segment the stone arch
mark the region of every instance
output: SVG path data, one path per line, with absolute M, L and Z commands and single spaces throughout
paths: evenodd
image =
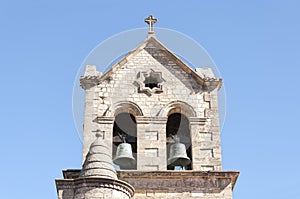
M 173 101 L 168 104 L 159 111 L 158 116 L 164 117 L 168 117 L 170 115 L 175 113 L 179 113 L 185 115 L 187 117 L 196 117 L 197 115 L 195 111 L 192 106 L 185 102 L 177 100 L 178 101 Z
M 139 106 L 133 102 L 129 101 L 120 101 L 113 104 L 108 112 L 107 116 L 114 117 L 113 132 L 113 137 L 112 141 L 113 147 L 113 155 L 115 160 L 117 153 L 117 149 L 120 144 L 125 142 L 129 144 L 130 144 L 132 150 L 133 156 L 136 161 L 137 157 L 137 126 L 135 117 L 138 116 L 143 116 L 143 113 Z M 137 164 L 133 162 L 131 165 L 125 167 L 124 165 L 118 165 L 120 170 L 124 169 L 129 170 L 135 169 L 137 168 Z
M 121 101 L 114 103 L 110 109 L 105 116 L 110 116 L 114 117 L 121 113 L 127 113 L 131 114 L 136 117 L 137 116 L 143 116 L 143 113 L 141 109 L 136 103 L 129 101 Z
M 185 165 L 181 165 L 182 166 L 184 166 L 186 170 L 191 170 L 192 166 L 191 162 L 192 160 L 193 162 L 192 155 L 192 141 L 191 136 L 190 123 L 189 119 L 185 115 L 181 113 L 176 112 L 174 113 L 170 113 L 168 116 L 166 127 L 166 137 L 167 159 L 167 169 L 170 170 L 174 170 L 176 165 L 177 166 L 181 166 L 179 165 L 182 163 L 177 162 L 177 165 L 170 162 L 174 156 L 173 156 L 176 151 L 176 150 L 171 150 L 172 146 L 178 141 L 180 146 L 181 144 L 181 151 L 177 150 L 177 155 L 178 155 L 178 151 L 180 155 L 185 160 L 189 159 L 191 161 L 190 162 Z M 185 156 L 184 158 L 183 151 L 185 149 Z M 178 145 L 174 147 L 178 149 Z M 188 158 L 185 157 L 187 156 Z
M 121 164 L 125 162 L 123 161 L 114 162 L 116 161 L 114 160 L 118 157 L 117 148 L 119 148 L 119 145 L 125 143 L 130 145 L 131 151 L 133 156 L 136 161 L 137 157 L 137 125 L 136 121 L 135 116 L 128 112 L 121 112 L 116 115 L 114 120 L 113 129 L 113 149 L 114 163 L 118 165 L 121 170 L 130 170 L 138 168 L 136 162 L 131 159 L 127 159 L 126 164 Z M 124 157 L 120 157 L 120 159 L 124 159 Z

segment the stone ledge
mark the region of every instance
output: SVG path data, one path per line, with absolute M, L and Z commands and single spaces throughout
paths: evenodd
M 137 116 L 136 119 L 137 124 L 163 124 L 167 123 L 167 119 L 168 119 L 167 117 L 157 116 L 153 117 L 145 116 Z
M 85 187 L 90 188 L 88 187 L 95 188 L 103 187 L 105 188 L 114 189 L 118 191 L 122 192 L 128 195 L 129 199 L 130 198 L 134 195 L 134 191 L 135 191 L 134 187 L 126 182 L 121 180 L 108 179 L 104 178 L 90 177 L 81 177 L 77 178 L 59 179 L 55 179 L 57 189 L 57 193 L 60 190 L 64 190 L 69 189 L 73 190 L 80 189 Z M 71 170 L 73 171 L 68 171 L 70 175 L 72 173 L 73 176 L 75 176 L 74 174 L 80 173 L 80 170 Z
M 190 125 L 203 125 L 207 124 L 207 118 L 192 117 L 187 118 L 189 119 Z
M 130 171 L 117 171 L 117 174 L 119 178 L 130 177 L 136 177 L 134 178 L 143 177 L 148 177 L 163 178 L 167 177 L 171 178 L 175 178 L 179 176 L 184 177 L 182 176 L 189 177 L 207 177 L 224 178 L 228 178 L 232 179 L 233 187 L 234 187 L 240 172 L 238 171 L 195 171 L 191 170 L 181 171 L 136 171 L 132 170 Z M 68 169 L 63 171 L 62 170 L 64 179 L 73 179 L 78 178 L 81 171 L 81 169 Z
M 79 177 L 81 170 L 82 169 L 69 169 L 65 170 L 62 170 L 64 180 L 65 179 L 74 179 Z
M 142 193 L 150 191 L 161 192 L 167 191 L 168 192 L 174 192 L 179 193 L 190 192 L 213 193 L 220 193 L 224 190 L 229 186 L 233 189 L 237 179 L 239 172 L 237 171 L 118 171 L 118 175 L 119 179 L 127 182 L 132 185 L 135 189 L 135 193 Z
M 115 119 L 115 117 L 103 116 L 97 116 L 97 117 L 94 122 L 97 122 L 99 124 L 113 124 Z
M 100 77 L 98 76 L 81 76 L 80 79 L 80 86 L 85 90 L 89 89 L 99 84 L 100 82 Z
M 127 171 L 117 171 L 118 178 L 121 180 L 126 182 L 134 187 L 136 193 L 140 193 L 144 192 L 148 190 L 165 191 L 171 191 L 176 189 L 178 192 L 189 191 L 189 192 L 196 191 L 216 193 L 220 193 L 223 189 L 224 190 L 230 183 L 233 190 L 239 175 L 239 171 L 192 171 L 194 170 L 186 171 Z M 79 177 L 80 169 L 71 169 L 69 170 L 64 170 L 63 172 L 64 178 L 68 181 Z

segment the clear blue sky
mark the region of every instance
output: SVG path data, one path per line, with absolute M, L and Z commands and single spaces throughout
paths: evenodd
M 131 29 L 145 27 L 143 19 L 151 13 L 159 19 L 157 26 L 176 30 L 190 36 L 202 45 L 210 54 L 217 65 L 225 82 L 227 94 L 227 115 L 222 134 L 223 170 L 237 170 L 241 172 L 234 191 L 234 199 L 269 198 L 276 199 L 299 198 L 300 170 L 299 118 L 300 106 L 299 80 L 300 70 L 300 17 L 298 1 L 251 1 L 247 2 L 233 1 L 100 1 L 93 0 L 83 1 L 48 1 L 44 0 L 28 1 L 12 1 L 0 1 L 0 40 L 1 74 L 0 123 L 1 179 L 0 184 L 1 198 L 26 198 L 35 199 L 39 198 L 50 199 L 56 198 L 55 178 L 62 178 L 61 169 L 80 168 L 81 160 L 81 143 L 77 135 L 72 116 L 72 89 L 77 70 L 90 51 L 100 42 L 117 33 Z

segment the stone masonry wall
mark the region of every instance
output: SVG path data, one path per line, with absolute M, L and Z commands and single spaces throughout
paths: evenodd
M 197 198 L 206 199 L 232 199 L 232 186 L 230 185 L 228 185 L 225 189 L 218 193 L 204 193 L 195 191 L 191 192 L 178 192 L 175 190 L 172 192 L 152 191 L 140 193 L 135 193 L 133 199 L 143 199 L 147 198 L 151 199 L 162 199 L 175 198 L 180 199 L 178 198 L 193 199 Z
M 138 141 L 138 169 L 145 170 L 162 170 L 166 169 L 165 127 L 169 111 L 181 112 L 187 116 L 190 120 L 191 135 L 192 141 L 193 169 L 198 170 L 221 170 L 221 155 L 219 125 L 217 99 L 217 91 L 207 92 L 202 92 L 201 88 L 191 76 L 181 69 L 176 60 L 170 58 L 162 51 L 150 45 L 136 53 L 125 61 L 115 70 L 113 70 L 109 78 L 105 80 L 98 85 L 86 90 L 86 100 L 84 128 L 84 137 L 83 156 L 84 158 L 93 139 L 94 141 L 94 132 L 101 130 L 105 131 L 104 136 L 108 143 L 112 144 L 112 130 L 115 113 L 119 102 L 133 102 L 142 112 L 142 116 L 137 117 Z M 138 77 L 141 72 L 147 72 L 150 70 L 161 73 L 164 80 L 162 83 L 162 92 L 151 94 L 138 92 L 139 88 Z M 157 148 L 159 156 L 150 158 L 152 160 L 142 159 L 145 152 L 145 144 L 148 143 L 147 148 Z M 142 136 L 150 132 L 157 132 L 159 136 L 158 140 L 145 140 Z M 172 106 L 172 102 L 178 102 L 179 100 L 181 104 L 177 109 Z M 100 122 L 95 121 L 97 117 L 103 117 Z
M 128 195 L 124 193 L 117 190 L 101 187 L 102 188 L 83 188 L 79 189 L 76 191 L 74 199 L 107 199 L 111 198 L 122 199 L 129 199 Z

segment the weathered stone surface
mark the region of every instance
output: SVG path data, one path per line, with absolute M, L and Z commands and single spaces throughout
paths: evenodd
M 203 165 L 212 165 L 219 161 L 213 168 L 216 170 L 221 170 L 221 154 L 219 144 L 219 128 L 214 131 L 207 131 L 212 127 L 219 127 L 217 107 L 214 106 L 217 98 L 213 96 L 218 94 L 214 92 L 207 93 L 203 86 L 205 81 L 200 78 L 199 72 L 193 72 L 185 66 L 178 60 L 164 49 L 155 39 L 152 38 L 147 41 L 131 54 L 126 57 L 126 61 L 122 61 L 116 65 L 113 69 L 102 75 L 99 83 L 95 86 L 86 91 L 86 103 L 85 116 L 84 133 L 83 162 L 93 136 L 90 134 L 100 129 L 111 135 L 104 137 L 108 142 L 112 142 L 111 134 L 114 116 L 122 112 L 128 112 L 136 116 L 138 132 L 138 141 L 140 148 L 137 150 L 142 153 L 138 155 L 138 170 L 151 165 L 156 166 L 159 161 L 159 170 L 166 170 L 166 165 L 165 161 L 166 157 L 165 135 L 166 121 L 161 123 L 159 118 L 168 116 L 173 113 L 180 113 L 188 116 L 191 124 L 190 128 L 192 135 L 192 146 L 198 146 L 202 144 L 199 138 L 199 132 L 210 132 L 215 139 L 211 142 L 211 146 L 204 147 L 213 149 L 215 156 L 212 162 L 193 161 L 193 168 L 197 169 L 201 169 Z M 156 160 L 149 160 L 143 156 L 145 148 L 144 147 L 148 140 L 142 138 L 145 132 L 154 131 L 158 132 L 159 138 L 156 142 L 150 142 L 152 147 L 158 148 L 160 156 Z M 145 90 L 143 82 L 147 76 L 152 73 L 156 75 L 160 84 L 163 84 L 159 93 L 154 92 L 141 92 L 141 86 Z M 200 159 L 196 155 L 200 153 L 198 148 L 192 148 L 195 160 Z M 213 78 L 210 70 L 206 69 L 206 76 Z M 98 98 L 94 93 L 99 90 Z M 105 121 L 111 121 L 106 124 Z
M 90 149 L 87 155 L 81 172 L 80 177 L 100 177 L 104 178 L 117 179 L 116 171 L 115 170 L 112 161 L 112 157 L 110 149 L 107 145 L 103 139 L 103 138 L 98 132 L 96 140 L 91 144 Z
M 232 190 L 236 182 L 239 172 L 212 172 L 182 171 L 184 172 L 176 171 L 154 171 L 150 172 L 134 171 L 119 171 L 118 174 L 119 178 L 129 183 L 135 187 L 135 194 L 133 198 L 138 199 L 142 199 L 151 197 L 154 198 L 164 199 L 169 198 L 179 198 L 183 197 L 188 199 L 193 198 L 216 199 L 232 199 Z
M 129 184 L 123 181 L 110 179 L 100 178 L 94 178 L 90 177 L 88 178 L 83 178 L 79 178 L 71 179 L 62 179 L 56 180 L 56 184 L 58 196 L 58 199 L 108 199 L 112 198 L 121 199 L 127 199 L 132 198 L 134 192 L 134 188 Z
M 235 171 L 212 171 L 208 172 L 198 171 L 146 171 L 148 172 L 140 171 L 117 171 L 119 179 L 128 183 L 135 187 L 135 193 L 133 198 L 143 199 L 151 197 L 157 199 L 177 198 L 184 197 L 188 199 L 193 198 L 216 199 L 232 199 L 232 189 L 234 188 L 239 172 Z M 74 193 L 80 193 L 78 197 L 82 197 L 87 190 L 89 192 L 85 196 L 91 193 L 95 193 L 101 195 L 101 193 L 114 193 L 113 198 L 122 198 L 119 193 L 102 189 L 104 187 L 113 187 L 113 190 L 121 190 L 126 183 L 118 181 L 114 182 L 110 180 L 100 180 L 95 178 L 88 180 L 79 179 L 80 170 L 65 170 L 64 173 L 65 180 L 56 180 L 57 187 L 59 187 L 58 192 L 60 195 L 73 197 Z M 133 189 L 129 189 L 125 194 L 129 195 Z M 97 188 L 93 191 L 90 191 L 94 189 L 88 189 L 87 186 L 88 186 Z M 83 186 L 80 182 L 85 182 Z M 74 191 L 75 187 L 79 190 Z
M 129 184 L 123 181 L 118 180 L 116 172 L 113 165 L 112 160 L 111 152 L 108 147 L 103 138 L 103 134 L 98 132 L 96 140 L 91 144 L 90 149 L 85 160 L 82 170 L 72 170 L 64 172 L 64 179 L 56 180 L 56 184 L 58 196 L 59 199 L 103 199 L 107 198 L 128 199 L 132 197 L 134 193 L 134 188 Z
M 238 176 L 238 172 L 223 172 L 220 139 L 220 130 L 218 106 L 218 91 L 222 85 L 222 79 L 216 78 L 210 68 L 202 68 L 192 69 L 160 43 L 151 31 L 146 40 L 107 71 L 103 74 L 96 71 L 96 66 L 87 66 L 85 75 L 80 79 L 81 85 L 85 92 L 84 134 L 82 159 L 83 167 L 82 171 L 78 170 L 64 171 L 64 180 L 57 180 L 58 194 L 60 199 L 71 198 L 130 198 L 133 194 L 133 186 L 136 190 L 133 198 L 137 199 L 152 198 L 179 198 L 232 199 L 232 190 Z M 120 138 L 113 133 L 115 117 L 122 113 L 130 113 L 135 119 L 136 128 L 134 138 L 137 162 L 135 171 L 118 171 L 119 179 L 126 181 L 127 183 L 118 180 L 111 160 L 114 156 L 113 152 L 116 148 L 115 144 Z M 168 154 L 172 143 L 172 131 L 167 129 L 169 119 L 171 114 L 180 114 L 187 118 L 187 122 L 177 122 L 186 128 L 179 127 L 183 133 L 181 139 L 187 150 L 192 163 L 186 168 L 191 170 L 171 171 L 172 167 L 167 165 Z M 94 141 L 96 132 L 103 131 L 102 139 Z M 176 126 L 176 122 L 171 125 Z

